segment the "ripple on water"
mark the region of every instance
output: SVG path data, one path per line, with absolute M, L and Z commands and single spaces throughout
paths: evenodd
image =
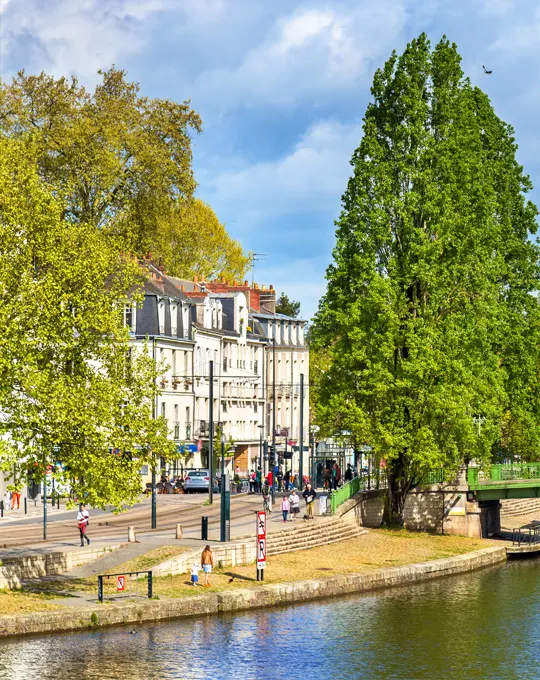
M 220 617 L 205 617 L 141 626 L 134 629 L 116 628 L 0 642 L 0 680 L 135 680 L 202 679 L 227 680 L 322 679 L 397 678 L 405 680 L 468 678 L 487 680 L 540 678 L 540 560 L 509 564 L 476 573 L 429 582 L 417 586 Z

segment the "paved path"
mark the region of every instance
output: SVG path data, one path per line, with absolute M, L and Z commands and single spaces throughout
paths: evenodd
M 151 507 L 149 498 L 120 515 L 92 512 L 88 534 L 94 546 L 102 546 L 127 542 L 128 526 L 135 526 L 137 538 L 143 548 L 140 552 L 146 552 L 154 547 L 171 544 L 200 545 L 201 517 L 205 514 L 209 519 L 209 543 L 219 541 L 220 525 L 220 497 L 216 497 L 213 506 L 205 506 L 206 495 L 186 495 L 158 496 L 157 513 L 157 530 L 151 530 Z M 79 538 L 73 511 L 69 511 L 69 518 L 60 517 L 48 526 L 48 542 L 42 542 L 42 526 L 37 516 L 31 522 L 23 524 L 11 521 L 0 524 L 0 558 L 9 556 L 35 554 L 42 552 L 74 550 L 80 548 Z M 262 499 L 260 495 L 243 494 L 231 497 L 231 540 L 255 534 L 255 512 L 262 509 Z M 278 531 L 290 525 L 282 523 L 280 511 L 276 511 L 268 517 L 268 533 Z M 183 541 L 176 541 L 175 531 L 177 522 L 183 526 Z

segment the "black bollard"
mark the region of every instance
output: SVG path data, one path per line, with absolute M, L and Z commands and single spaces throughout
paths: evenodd
M 204 515 L 201 519 L 201 540 L 208 540 L 208 517 Z
M 4 518 L 4 501 L 0 501 L 0 517 Z
M 26 516 L 27 512 L 27 499 L 25 496 L 24 501 L 24 513 Z

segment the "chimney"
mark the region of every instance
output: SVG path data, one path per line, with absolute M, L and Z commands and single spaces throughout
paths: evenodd
M 185 288 L 184 284 L 182 284 L 180 285 L 180 289 L 182 292 L 186 289 Z
M 198 283 L 198 276 L 195 275 L 193 278 L 194 283 Z
M 273 285 L 270 285 L 269 288 L 270 291 L 273 291 L 274 290 Z
M 244 281 L 244 286 L 247 287 L 249 287 L 249 281 L 247 280 Z

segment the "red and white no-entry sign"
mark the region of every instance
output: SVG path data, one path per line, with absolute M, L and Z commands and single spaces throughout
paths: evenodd
M 125 589 L 125 577 L 124 575 L 120 575 L 118 576 L 117 577 L 117 591 L 124 591 Z
M 266 568 L 266 514 L 263 510 L 262 512 L 257 512 L 257 570 Z

